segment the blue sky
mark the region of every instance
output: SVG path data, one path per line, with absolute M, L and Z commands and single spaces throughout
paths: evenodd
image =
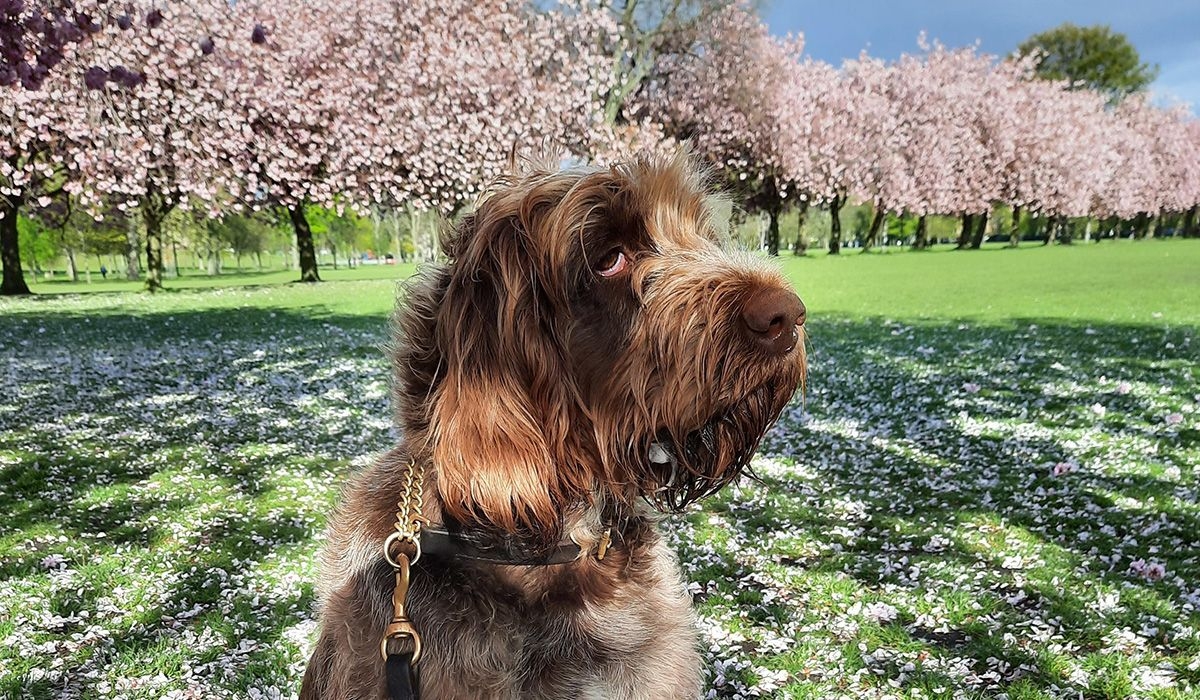
M 1191 103 L 1193 113 L 1200 113 L 1200 2 L 1193 0 L 1077 0 L 1073 2 L 1046 0 L 843 0 L 839 2 L 816 2 L 796 0 L 763 0 L 761 10 L 773 33 L 803 32 L 806 52 L 814 57 L 837 64 L 866 48 L 870 54 L 890 59 L 917 50 L 916 40 L 920 30 L 950 46 L 965 46 L 979 41 L 983 52 L 1005 54 L 1030 35 L 1068 21 L 1081 25 L 1106 24 L 1128 36 L 1145 61 L 1160 64 L 1160 75 L 1151 90 L 1161 102 L 1180 101 Z

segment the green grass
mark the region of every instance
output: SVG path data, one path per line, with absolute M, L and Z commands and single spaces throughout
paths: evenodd
M 785 270 L 813 312 L 859 316 L 996 321 L 1024 318 L 1044 318 L 1148 324 L 1160 316 L 1181 323 L 1200 323 L 1200 241 L 1106 241 L 1100 244 L 1077 244 L 1069 246 L 1007 248 L 993 247 L 977 251 L 955 251 L 947 248 L 921 253 L 846 255 L 843 259 L 827 256 L 796 260 L 784 254 Z
M 697 602 L 714 697 L 831 697 L 1188 698 L 1200 697 L 1200 241 L 1145 241 L 1087 246 L 781 259 L 811 310 L 809 389 L 765 439 L 756 475 L 666 524 Z M 345 472 L 393 444 L 383 343 L 397 280 L 409 267 L 346 270 L 344 279 L 318 285 L 278 284 L 253 275 L 220 277 L 242 286 L 181 288 L 188 278 L 158 296 L 64 283 L 36 286 L 37 292 L 101 291 L 0 301 L 0 650 L 0 698 L 294 697 L 313 636 L 313 579 L 321 529 Z
M 956 251 L 950 246 L 938 246 L 921 254 L 895 248 L 864 254 L 852 248 L 837 257 L 819 250 L 799 259 L 785 251 L 778 260 L 815 315 L 885 316 L 900 319 L 956 319 L 996 321 L 1018 318 L 1045 318 L 1146 323 L 1162 317 L 1185 323 L 1200 323 L 1200 241 L 1133 241 L 1119 240 L 1050 247 L 1027 243 L 1017 250 L 992 243 L 978 251 Z M 393 302 L 391 281 L 405 279 L 416 267 L 411 264 L 321 268 L 321 277 L 328 282 L 381 281 L 379 285 L 360 288 L 385 313 Z M 276 286 L 293 282 L 298 274 L 290 269 L 264 272 L 225 273 L 213 277 L 187 270 L 182 278 L 165 280 L 168 291 L 217 287 Z M 55 281 L 30 281 L 34 294 L 48 294 L 141 291 L 141 282 L 116 280 L 71 283 L 61 276 Z M 335 310 L 339 301 L 324 302 Z M 355 299 L 354 306 L 367 301 Z
M 179 278 L 169 274 L 164 280 L 164 285 L 168 290 L 288 284 L 300 276 L 296 270 L 234 270 L 211 276 L 193 269 L 183 269 Z M 131 281 L 110 272 L 107 279 L 94 272 L 89 283 L 81 273 L 79 281 L 72 282 L 61 271 L 49 280 L 44 276 L 36 278 L 28 272 L 27 282 L 34 294 L 94 293 L 99 292 L 138 292 L 145 287 L 140 280 Z M 331 267 L 321 267 L 318 272 L 323 281 L 336 282 L 366 280 L 396 280 L 405 278 L 412 274 L 415 265 L 409 263 L 401 263 L 394 265 L 363 265 L 353 268 L 342 266 L 335 270 Z

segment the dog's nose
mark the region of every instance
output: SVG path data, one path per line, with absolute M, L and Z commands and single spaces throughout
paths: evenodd
M 747 337 L 764 352 L 773 356 L 786 354 L 794 348 L 798 340 L 799 334 L 797 328 L 805 322 L 806 308 L 798 296 L 789 290 L 778 288 L 766 288 L 758 291 L 746 300 L 741 313 L 743 329 Z

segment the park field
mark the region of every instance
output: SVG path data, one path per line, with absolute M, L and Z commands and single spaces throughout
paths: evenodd
M 1029 243 L 1015 250 L 992 243 L 978 251 L 956 251 L 945 245 L 924 253 L 892 252 L 861 253 L 851 248 L 840 257 L 826 256 L 822 250 L 798 259 L 785 251 L 778 261 L 814 314 L 882 315 L 903 318 L 1006 320 L 1018 318 L 1046 318 L 1143 322 L 1146 312 L 1181 322 L 1200 323 L 1200 242 L 1184 241 L 1121 241 L 1048 247 Z M 382 283 L 348 287 L 337 283 L 403 280 L 417 268 L 412 263 L 320 270 L 323 280 L 336 283 L 308 290 L 290 289 L 262 303 L 292 305 L 312 303 L 351 313 L 386 313 L 394 303 L 394 286 Z M 170 291 L 183 293 L 185 300 L 161 304 L 224 303 L 216 300 L 195 303 L 189 293 L 217 287 L 283 286 L 297 277 L 295 270 L 271 270 L 263 272 L 226 273 L 213 277 L 189 271 L 181 278 L 165 280 Z M 82 294 L 141 291 L 142 282 L 111 279 L 103 282 L 94 274 L 92 283 L 66 281 L 61 276 L 55 281 L 29 281 L 37 295 Z M 105 303 L 104 307 L 119 312 L 122 304 Z
M 711 698 L 1194 698 L 1200 696 L 1200 241 L 1149 241 L 1063 246 L 780 259 L 809 308 L 809 382 L 765 440 L 750 477 L 703 504 L 664 520 L 697 606 Z M 397 284 L 411 266 L 324 270 L 321 285 L 282 284 L 292 272 L 167 280 L 169 291 L 153 296 L 128 290 L 137 283 L 38 283 L 32 298 L 0 299 L 0 679 L 0 698 L 294 698 L 315 635 L 313 584 L 323 525 L 345 475 L 394 443 L 383 345 Z

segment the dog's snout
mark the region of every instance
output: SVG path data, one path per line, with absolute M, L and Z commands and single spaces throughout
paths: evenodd
M 806 308 L 798 296 L 789 290 L 780 288 L 768 288 L 756 292 L 745 301 L 741 314 L 742 327 L 745 334 L 753 343 L 763 351 L 773 356 L 786 354 L 794 348 L 799 338 L 797 327 L 805 322 Z

